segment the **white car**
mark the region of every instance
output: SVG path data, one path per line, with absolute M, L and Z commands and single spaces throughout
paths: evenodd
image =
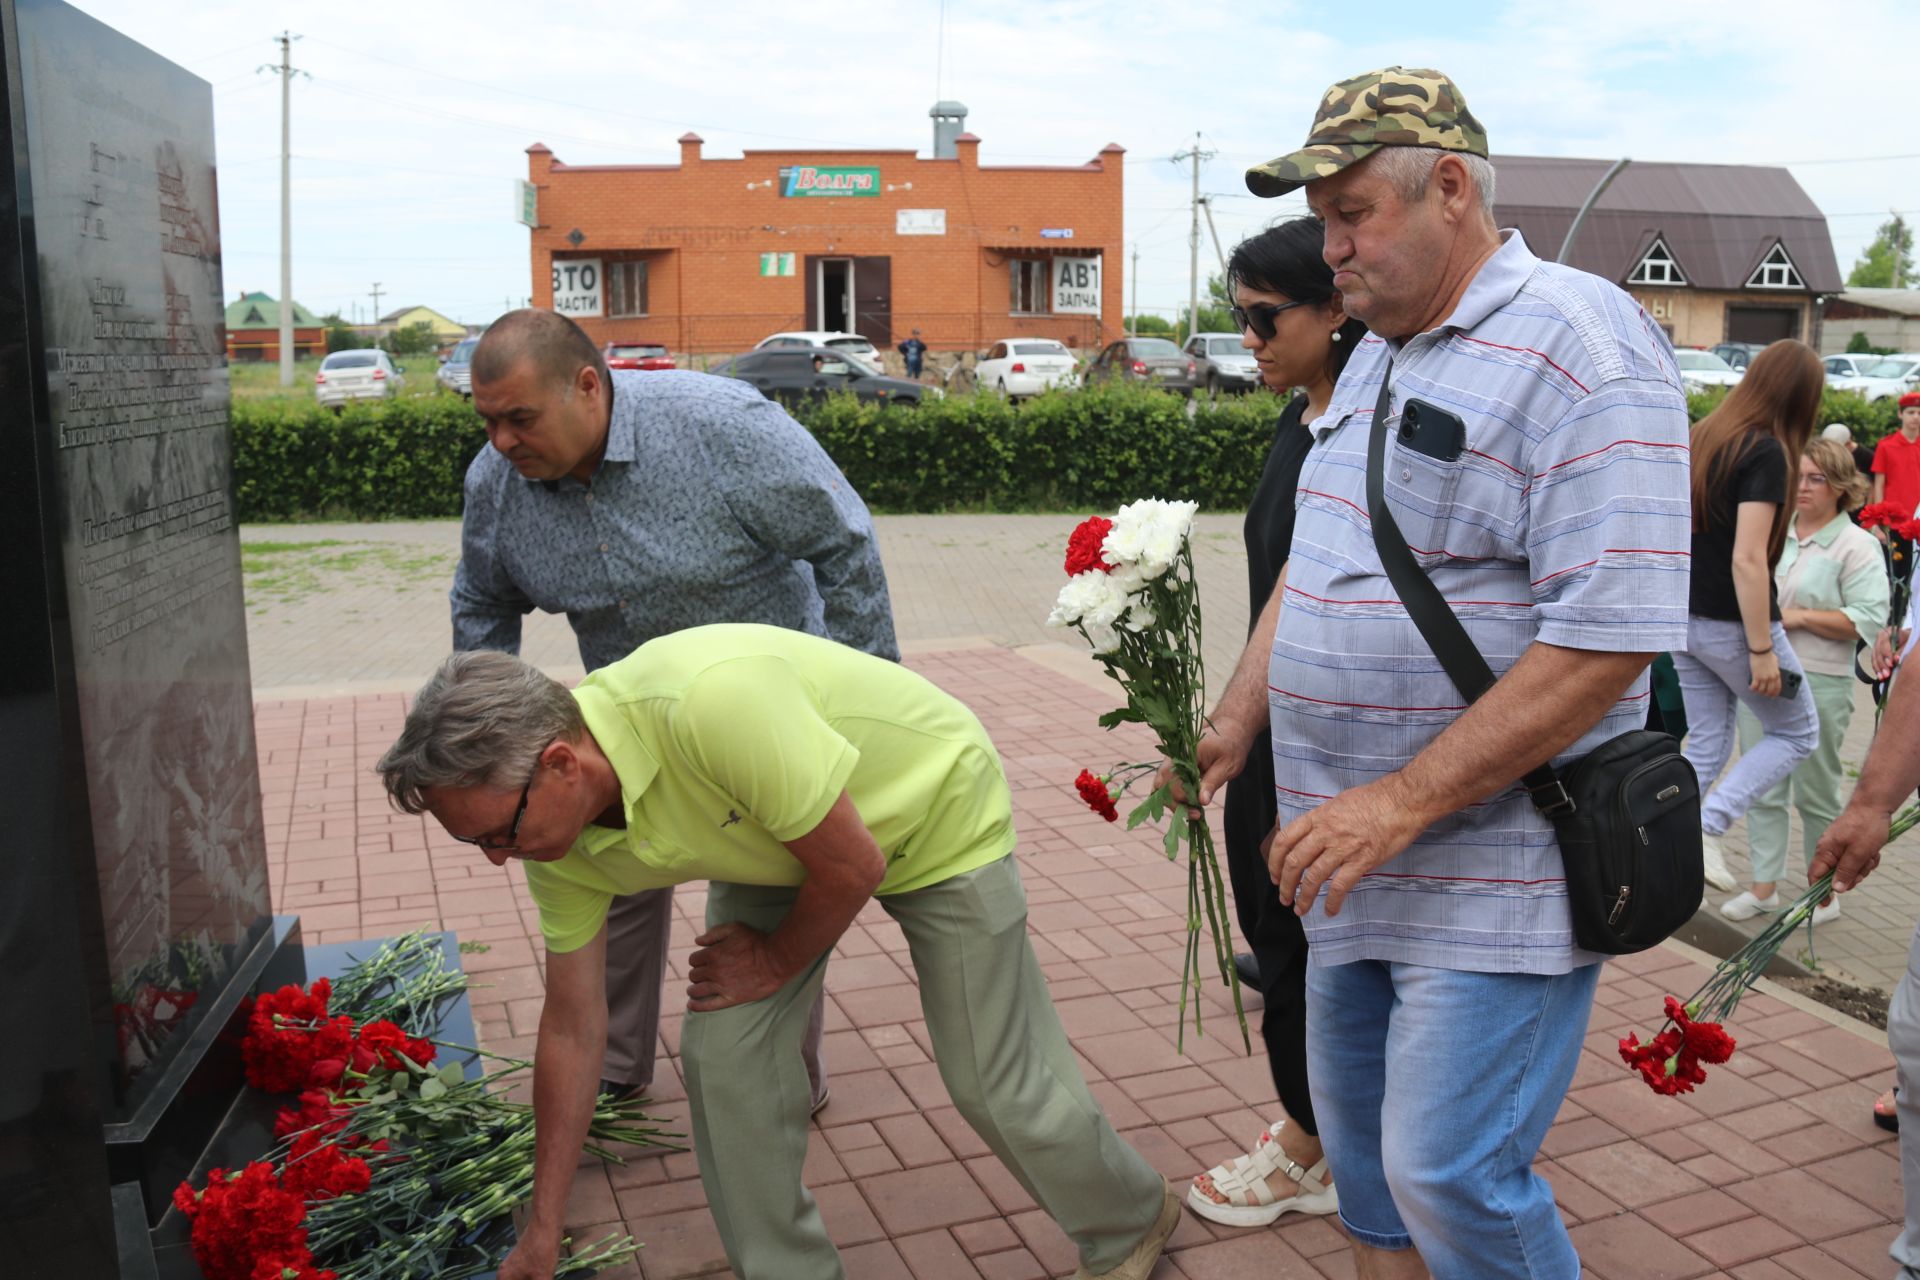
M 1743 375 L 1720 356 L 1710 351 L 1689 349 L 1677 349 L 1674 354 L 1684 384 L 1689 391 L 1699 391 L 1711 386 L 1730 387 L 1738 383 Z
M 1915 389 L 1920 383 L 1920 354 L 1904 354 L 1882 357 L 1866 366 L 1860 375 L 1848 378 L 1829 378 L 1828 385 L 1833 389 L 1853 392 L 1873 401 L 1897 397 Z
M 788 331 L 771 335 L 757 344 L 755 350 L 779 347 L 827 347 L 845 353 L 867 367 L 872 374 L 884 375 L 882 356 L 870 341 L 861 335 L 837 331 Z
M 976 367 L 975 384 L 978 388 L 993 390 L 1008 398 L 1034 395 L 1055 386 L 1072 386 L 1075 380 L 1077 361 L 1071 350 L 1058 341 L 1044 338 L 1015 337 L 997 341 L 985 353 Z
M 404 384 L 404 366 L 393 364 L 387 352 L 377 349 L 357 349 L 335 352 L 325 357 L 315 377 L 315 394 L 319 405 L 338 408 L 355 399 L 391 399 L 397 397 Z
M 1199 332 L 1187 341 L 1184 350 L 1195 361 L 1200 388 L 1212 395 L 1252 391 L 1262 385 L 1255 357 L 1243 344 L 1239 333 L 1217 332 Z
M 1863 376 L 1867 368 L 1887 358 L 1877 355 L 1843 354 L 1822 357 L 1829 386 L 1841 390 L 1846 381 Z

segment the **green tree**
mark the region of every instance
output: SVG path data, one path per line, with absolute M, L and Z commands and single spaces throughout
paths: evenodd
M 422 355 L 431 352 L 436 347 L 436 340 L 431 324 L 424 320 L 392 331 L 387 337 L 385 346 L 393 355 Z
M 1209 275 L 1198 315 L 1197 327 L 1192 324 L 1185 308 L 1180 311 L 1179 328 L 1183 337 L 1196 332 L 1236 332 L 1237 328 L 1228 309 L 1234 304 L 1223 277 L 1216 275 Z
M 327 353 L 361 348 L 369 345 L 367 340 L 355 332 L 339 314 L 335 312 L 322 317 Z
M 1847 280 L 1848 287 L 1869 287 L 1873 288 L 1908 287 L 1916 283 L 1914 271 L 1914 232 L 1899 214 L 1895 213 L 1887 223 L 1883 224 L 1852 269 Z
M 1139 335 L 1152 336 L 1171 335 L 1174 330 L 1173 324 L 1165 318 L 1149 314 L 1124 317 L 1124 324 L 1127 331 Z

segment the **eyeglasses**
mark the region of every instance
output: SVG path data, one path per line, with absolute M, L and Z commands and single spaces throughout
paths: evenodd
M 1236 325 L 1243 333 L 1250 329 L 1263 341 L 1271 341 L 1275 336 L 1275 316 L 1294 308 L 1309 305 L 1308 301 L 1298 300 L 1283 304 L 1256 303 L 1246 307 L 1232 306 L 1229 310 Z
M 1799 483 L 1815 487 L 1825 487 L 1828 483 L 1827 477 L 1820 473 L 1808 473 L 1800 476 Z
M 537 774 L 537 760 L 535 774 L 530 776 L 523 790 L 509 829 L 504 839 L 494 835 L 473 836 L 451 835 L 453 839 L 485 850 L 496 851 L 517 849 L 517 837 L 527 806 L 532 782 Z

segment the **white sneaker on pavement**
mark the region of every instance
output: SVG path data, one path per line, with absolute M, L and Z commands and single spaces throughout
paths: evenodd
M 1825 924 L 1838 918 L 1841 913 L 1839 900 L 1836 896 L 1824 906 L 1816 906 L 1810 916 L 1811 923 L 1816 925 Z
M 1737 880 L 1728 868 L 1725 860 L 1721 836 L 1702 832 L 1704 878 L 1712 888 L 1729 891 L 1737 887 Z
M 1720 913 L 1729 920 L 1738 921 L 1748 920 L 1761 913 L 1769 913 L 1779 910 L 1782 904 L 1777 891 L 1765 899 L 1758 899 L 1749 889 L 1744 891 L 1720 905 Z

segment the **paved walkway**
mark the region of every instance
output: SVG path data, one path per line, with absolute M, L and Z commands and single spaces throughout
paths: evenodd
M 1892 1060 L 1872 1032 L 1785 992 L 1750 996 L 1732 1030 L 1742 1047 L 1694 1096 L 1662 1100 L 1631 1078 L 1612 1050 L 1621 1034 L 1653 1030 L 1665 992 L 1689 993 L 1706 974 L 1697 954 L 1671 946 L 1609 965 L 1571 1094 L 1540 1159 L 1593 1280 L 1856 1280 L 1883 1277 L 1901 1209 L 1894 1147 L 1868 1116 Z M 1110 696 L 1048 652 L 981 646 L 914 653 L 908 662 L 977 710 L 1003 752 L 1014 795 L 1035 945 L 1084 1071 L 1119 1130 L 1171 1179 L 1181 1180 L 1240 1151 L 1275 1113 L 1266 1064 L 1240 1047 L 1223 992 L 1204 995 L 1207 1035 L 1174 1052 L 1186 874 L 1161 856 L 1156 835 L 1104 823 L 1081 806 L 1068 784 L 1078 767 L 1148 754 L 1137 728 L 1105 735 L 1094 724 Z M 834 1098 L 818 1119 L 807 1171 L 852 1280 L 1029 1280 L 1072 1273 L 1074 1251 L 956 1116 L 932 1063 L 902 934 L 871 906 L 842 940 L 829 967 L 826 1054 Z M 496 1053 L 531 1054 L 543 988 L 536 916 L 519 869 L 498 870 L 427 820 L 392 813 L 369 770 L 405 714 L 400 693 L 261 701 L 258 722 L 276 910 L 299 912 L 311 937 L 338 942 L 430 925 L 490 948 L 467 956 L 481 1041 Z M 637 1263 L 608 1274 L 657 1280 L 728 1275 L 691 1154 L 639 1155 L 626 1167 L 585 1167 L 570 1208 L 577 1239 L 625 1230 L 646 1243 Z M 1354 1274 L 1335 1221 L 1290 1216 L 1267 1230 L 1230 1231 L 1185 1216 L 1155 1280 L 1330 1280 Z M 677 1057 L 679 1015 L 667 1015 L 654 1111 L 684 1132 L 688 1113 Z M 705 896 L 693 886 L 677 894 L 671 965 L 682 976 Z
M 253 685 L 262 697 L 308 697 L 372 691 L 412 691 L 445 653 L 449 632 L 446 591 L 458 554 L 458 521 L 248 526 L 242 534 L 246 550 Z M 1062 645 L 1057 657 L 1071 669 L 1098 671 L 1076 637 L 1047 629 L 1043 621 L 1062 580 L 1061 560 L 1072 516 L 879 516 L 876 523 L 892 590 L 898 633 L 910 652 L 983 639 L 1001 647 Z M 1819 930 L 1817 955 L 1833 976 L 1888 991 L 1905 970 L 1908 943 L 1920 911 L 1920 832 L 1897 841 L 1864 889 L 1847 897 L 1842 919 Z M 1195 540 L 1196 565 L 1208 627 L 1204 655 L 1212 689 L 1223 687 L 1246 634 L 1245 563 L 1238 516 L 1202 515 Z M 563 618 L 536 614 L 527 619 L 523 654 L 556 677 L 580 674 L 577 648 Z M 1872 709 L 1863 685 L 1842 758 L 1856 770 L 1872 737 Z M 1729 838 L 1738 873 L 1744 874 L 1745 829 L 1740 823 Z M 1801 847 L 1797 815 L 1790 848 Z

